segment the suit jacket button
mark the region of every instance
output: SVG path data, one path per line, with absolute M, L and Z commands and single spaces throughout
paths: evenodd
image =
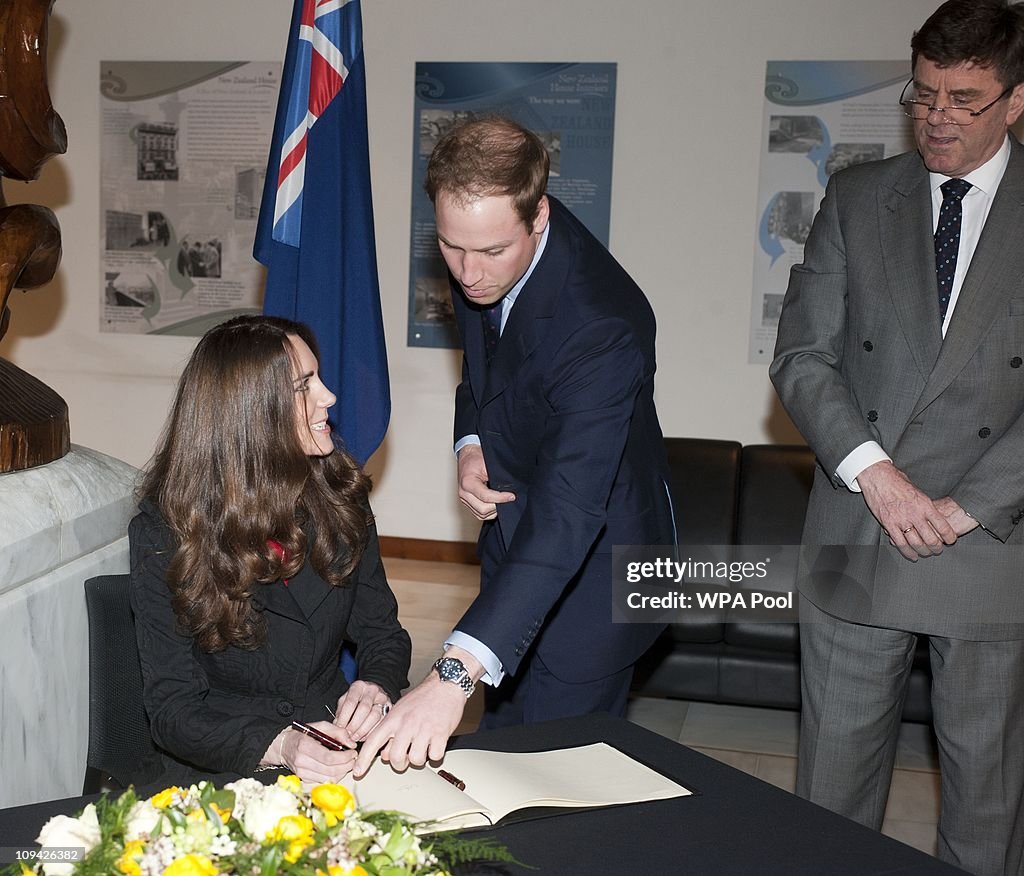
M 294 707 L 291 702 L 282 700 L 277 703 L 276 710 L 279 715 L 283 717 L 287 717 L 292 715 L 294 711 Z
M 873 350 L 873 346 L 872 341 L 868 340 L 863 342 L 863 349 L 868 352 L 870 352 Z
M 878 414 L 876 410 L 870 410 L 867 414 L 867 420 L 870 422 L 875 422 L 878 418 Z
M 1014 356 L 1010 361 L 1010 366 L 1013 368 L 1019 368 L 1024 362 L 1020 356 Z
M 515 656 L 519 657 L 523 656 L 524 652 L 522 648 L 521 647 L 517 647 L 514 651 Z
M 979 437 L 984 439 L 991 435 L 991 430 L 987 427 L 982 427 L 978 432 Z

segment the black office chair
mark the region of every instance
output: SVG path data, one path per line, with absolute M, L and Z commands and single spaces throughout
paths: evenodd
M 158 768 L 158 752 L 153 742 L 142 698 L 143 685 L 132 612 L 129 605 L 129 575 L 106 575 L 89 579 L 84 583 L 89 626 L 89 741 L 83 795 L 126 788 L 130 784 L 141 784 L 150 779 Z

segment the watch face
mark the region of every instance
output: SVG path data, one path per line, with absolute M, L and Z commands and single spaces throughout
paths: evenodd
M 436 668 L 440 677 L 445 680 L 451 681 L 455 681 L 466 671 L 463 663 L 459 660 L 455 658 L 442 658 L 436 663 Z
M 443 681 L 458 685 L 468 699 L 475 689 L 475 685 L 467 669 L 462 661 L 457 658 L 449 657 L 442 657 L 433 664 L 433 668 L 437 671 L 439 678 Z

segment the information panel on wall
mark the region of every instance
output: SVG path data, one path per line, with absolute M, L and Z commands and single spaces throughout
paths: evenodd
M 209 327 L 239 313 L 259 312 L 262 302 L 263 269 L 251 256 L 280 84 L 281 62 L 143 62 L 101 61 L 101 284 L 100 331 L 200 336 Z
M 802 262 L 803 248 L 829 176 L 846 166 L 896 155 L 913 148 L 911 120 L 905 116 L 898 102 L 901 90 L 910 77 L 910 61 L 771 61 L 767 64 L 759 181 L 757 237 L 755 246 L 748 360 L 751 364 L 771 362 L 782 304 L 792 265 Z
M 418 62 L 416 68 L 413 137 L 413 156 L 408 305 L 408 346 L 459 347 L 452 309 L 446 267 L 438 250 L 433 208 L 423 188 L 427 162 L 436 143 L 455 124 L 479 113 L 496 113 L 510 117 L 539 135 L 552 156 L 548 192 L 562 201 L 606 246 L 608 242 L 614 125 L 616 70 L 615 63 L 548 63 Z

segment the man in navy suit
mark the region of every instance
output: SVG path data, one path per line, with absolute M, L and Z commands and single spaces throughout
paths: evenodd
M 673 544 L 674 528 L 663 439 L 654 404 L 655 318 L 646 297 L 611 255 L 563 205 L 546 193 L 549 155 L 537 136 L 508 119 L 487 116 L 456 127 L 438 143 L 429 163 L 426 186 L 435 208 L 439 246 L 450 271 L 454 308 L 464 347 L 462 380 L 456 392 L 455 437 L 460 499 L 480 521 L 481 591 L 445 644 L 445 652 L 423 682 L 403 698 L 366 741 L 355 771 L 359 775 L 379 748 L 396 768 L 440 757 L 477 680 L 487 684 L 485 728 L 604 711 L 623 715 L 634 664 L 662 629 L 657 625 L 612 623 L 612 545 Z

